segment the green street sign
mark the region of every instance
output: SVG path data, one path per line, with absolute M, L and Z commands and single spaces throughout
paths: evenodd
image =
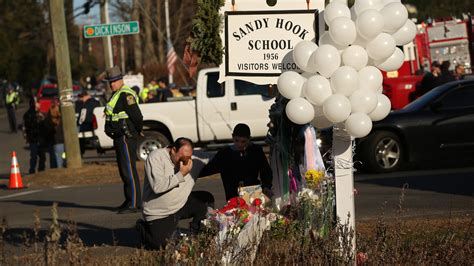
M 87 25 L 84 26 L 84 38 L 92 38 L 110 36 L 122 35 L 139 34 L 139 21 L 131 21 L 129 22 L 113 23 L 109 24 Z

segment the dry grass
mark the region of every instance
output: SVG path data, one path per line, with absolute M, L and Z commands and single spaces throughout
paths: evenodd
M 216 231 L 207 231 L 195 237 L 183 238 L 170 242 L 164 250 L 151 251 L 140 248 L 132 248 L 112 246 L 86 247 L 78 236 L 75 223 L 71 220 L 65 225 L 58 224 L 57 206 L 53 205 L 51 214 L 52 222 L 45 236 L 38 238 L 39 224 L 35 222 L 33 233 L 26 234 L 25 244 L 31 248 L 20 256 L 15 256 L 6 251 L 8 227 L 4 218 L 0 228 L 0 265 L 61 265 L 65 264 L 76 265 L 127 265 L 132 264 L 149 265 L 162 264 L 205 265 L 220 264 L 226 248 L 217 245 L 214 236 Z M 368 221 L 357 222 L 357 249 L 356 256 L 358 264 L 471 264 L 474 259 L 474 237 L 473 218 L 465 217 L 414 219 L 403 220 L 399 219 Z M 349 246 L 340 246 L 339 237 L 347 237 L 351 234 L 341 225 L 331 231 L 327 237 L 321 238 L 314 233 L 306 234 L 298 220 L 288 224 L 275 226 L 264 234 L 259 246 L 254 264 L 259 265 L 277 264 L 283 265 L 350 264 L 354 257 Z M 248 250 L 243 250 L 233 262 L 237 264 L 250 264 Z

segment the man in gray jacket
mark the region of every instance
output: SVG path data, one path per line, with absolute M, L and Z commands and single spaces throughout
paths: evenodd
M 201 222 L 205 217 L 207 212 L 207 207 L 213 207 L 214 203 L 214 198 L 212 194 L 206 191 L 192 191 L 195 181 L 198 176 L 199 171 L 193 171 L 193 159 L 191 158 L 193 153 L 193 144 L 191 140 L 181 137 L 176 140 L 171 146 L 161 149 L 156 150 L 149 154 L 145 164 L 145 178 L 143 192 L 143 216 L 145 221 L 141 220 L 137 221 L 137 228 L 144 243 L 147 247 L 154 249 L 158 249 L 165 246 L 166 242 L 173 234 L 176 229 L 180 219 L 193 218 L 190 224 L 190 229 L 194 232 L 198 232 L 200 228 Z

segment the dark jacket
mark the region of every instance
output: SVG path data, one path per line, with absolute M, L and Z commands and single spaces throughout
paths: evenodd
M 226 200 L 238 196 L 238 188 L 241 182 L 243 186 L 248 186 L 261 184 L 265 188 L 271 188 L 272 182 L 272 175 L 270 166 L 264 153 L 261 147 L 251 143 L 243 153 L 234 149 L 234 146 L 229 146 L 219 151 L 216 155 L 203 169 L 200 174 L 200 176 L 206 176 L 218 173 L 220 173 L 223 184 L 225 190 Z
M 26 113 L 23 116 L 23 124 L 24 134 L 25 138 L 28 143 L 39 143 L 41 138 L 41 133 L 40 135 L 41 127 L 40 125 L 42 122 L 40 118 L 40 114 L 33 108 L 28 109 Z
M 93 111 L 95 108 L 100 106 L 100 103 L 96 100 L 93 98 L 88 99 L 85 103 L 76 105 L 76 108 L 78 112 L 78 118 L 77 123 L 79 126 L 79 132 L 93 131 L 94 130 L 93 125 Z

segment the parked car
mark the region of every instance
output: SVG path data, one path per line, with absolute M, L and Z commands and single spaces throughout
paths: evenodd
M 59 91 L 57 85 L 58 84 L 46 83 L 42 85 L 41 85 L 38 90 L 36 96 L 37 102 L 39 103 L 40 107 L 40 111 L 46 114 L 49 110 L 53 100 L 59 98 Z M 78 94 L 82 93 L 82 88 L 78 85 L 74 84 L 73 87 L 73 101 L 76 101 Z
M 461 80 L 448 83 L 435 88 L 402 109 L 390 113 L 384 120 L 374 123 L 371 133 L 367 136 L 357 141 L 356 148 L 356 158 L 360 160 L 367 169 L 372 172 L 390 172 L 402 169 L 409 165 L 420 167 L 426 163 L 444 164 L 446 163 L 470 161 L 474 159 L 474 80 Z

